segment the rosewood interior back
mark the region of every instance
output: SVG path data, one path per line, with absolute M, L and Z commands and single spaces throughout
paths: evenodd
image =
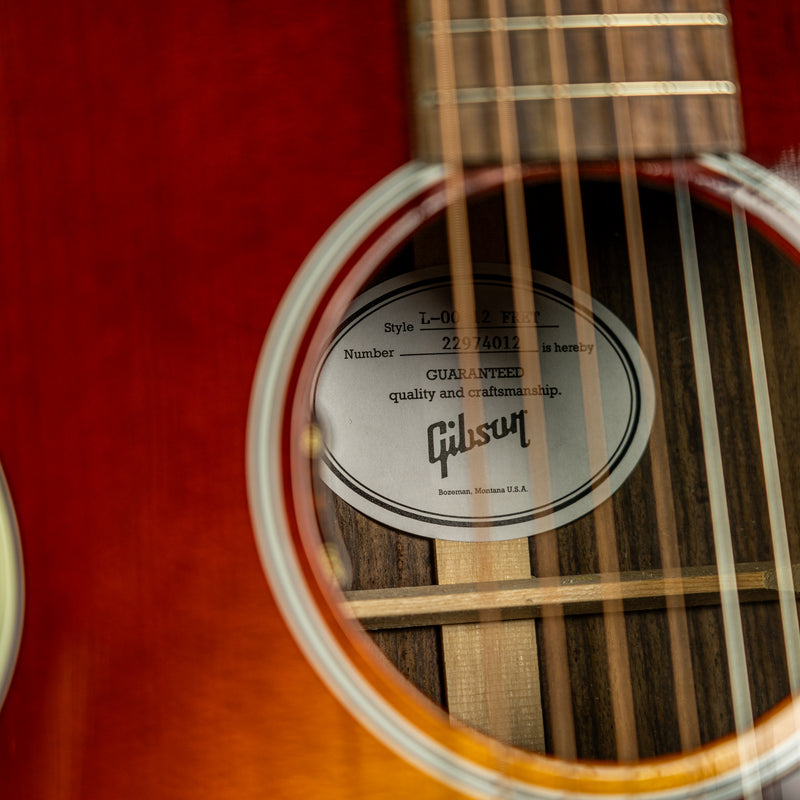
M 731 220 L 709 207 L 697 206 L 695 212 L 704 293 L 736 559 L 744 565 L 773 560 L 747 349 Z M 703 454 L 674 197 L 670 192 L 644 188 L 642 202 L 660 367 L 681 562 L 685 568 L 706 567 L 713 574 L 716 562 Z M 793 406 L 799 378 L 796 343 L 773 347 L 784 338 L 800 288 L 796 265 L 759 237 L 754 250 L 760 302 L 764 308 L 769 373 L 780 460 L 786 486 L 792 484 L 797 468 L 792 459 L 800 434 Z M 625 617 L 636 718 L 636 733 L 640 757 L 681 751 L 666 612 L 634 603 Z M 604 621 L 598 610 L 566 617 L 570 679 L 579 757 L 616 759 Z M 352 590 L 435 584 L 432 542 L 379 527 L 338 500 L 338 522 L 354 567 Z M 635 331 L 620 190 L 616 182 L 588 181 L 583 187 L 594 296 Z M 701 742 L 712 741 L 735 731 L 719 600 L 717 595 L 705 599 L 702 607 L 687 609 Z M 653 466 L 648 453 L 612 500 L 621 572 L 653 571 L 662 567 L 653 493 Z M 742 610 L 754 712 L 760 716 L 789 694 L 779 610 L 775 599 L 744 602 Z M 406 676 L 436 702 L 447 705 L 439 631 L 435 627 L 374 631 L 375 641 Z M 531 187 L 526 194 L 532 254 L 536 267 L 568 281 L 569 267 L 558 183 Z M 542 575 L 536 552 L 546 536 L 556 536 L 561 576 L 600 573 L 594 517 L 590 514 L 574 523 L 529 539 L 532 574 Z M 501 264 L 507 257 L 502 221 L 502 197 L 478 201 L 473 208 L 475 260 Z M 409 268 L 439 263 L 443 233 L 441 227 L 424 233 L 398 260 Z M 540 657 L 546 738 L 550 744 L 559 721 L 550 716 L 546 657 Z M 788 529 L 796 532 L 795 502 L 786 491 Z M 499 232 L 495 241 L 486 237 L 487 229 Z M 792 539 L 793 554 L 800 543 Z
M 405 10 L 393 0 L 349 0 L 345 13 L 328 2 L 285 3 L 88 0 L 33 0 L 0 5 L 0 336 L 4 379 L 0 400 L 0 454 L 18 515 L 26 578 L 25 628 L 16 672 L 0 716 L 0 785 L 5 797 L 56 800 L 325 797 L 334 800 L 406 796 L 435 800 L 454 795 L 388 750 L 343 710 L 300 655 L 268 591 L 254 545 L 245 492 L 244 443 L 250 386 L 264 332 L 295 270 L 327 226 L 357 197 L 409 158 Z M 800 140 L 800 21 L 790 0 L 733 0 L 732 9 L 748 154 L 767 164 L 786 163 Z M 789 335 L 797 306 L 793 272 L 767 247 L 759 247 L 761 294 L 771 297 L 769 367 L 783 385 L 782 440 L 795 436 L 795 336 Z M 702 486 L 691 479 L 696 457 L 687 439 L 674 453 L 687 466 L 682 521 L 702 533 L 706 526 Z M 414 543 L 398 534 L 377 532 L 388 540 L 407 582 L 430 582 L 430 560 L 413 561 Z M 692 401 L 680 340 L 671 355 L 671 412 L 681 419 Z M 743 559 L 762 558 L 761 542 L 742 535 L 761 519 L 761 495 L 747 493 L 737 535 Z M 559 536 L 564 570 L 581 560 L 591 569 L 591 553 L 578 547 L 590 519 Z M 623 496 L 647 519 L 646 460 Z M 696 659 L 714 660 L 703 627 L 713 627 L 714 608 L 696 613 Z M 653 249 L 662 239 L 661 197 L 646 198 Z M 618 240 L 598 237 L 599 272 L 614 261 Z M 611 307 L 626 288 L 597 276 L 598 291 Z M 762 705 L 785 692 L 780 669 L 769 674 Z M 647 535 L 622 560 L 633 568 L 647 565 Z M 553 268 L 562 267 L 558 229 L 536 246 L 553 253 Z M 427 670 L 411 657 L 430 694 L 440 692 L 436 665 Z M 706 542 L 685 539 L 686 555 L 706 564 Z M 704 213 L 703 227 L 727 250 L 714 213 Z M 721 326 L 741 324 L 720 300 L 715 313 Z M 674 747 L 642 725 L 643 741 L 656 749 Z M 631 625 L 661 629 L 648 611 L 632 617 Z M 595 747 L 602 715 L 583 739 L 586 751 Z M 579 636 L 592 642 L 598 624 L 585 617 Z M 614 189 L 601 185 L 587 191 L 593 204 Z M 380 634 L 400 651 L 407 634 Z M 669 285 L 657 297 L 667 307 L 676 298 Z M 554 214 L 549 204 L 531 202 L 536 215 Z M 717 353 L 721 361 L 740 358 L 733 347 Z M 788 278 L 771 281 L 773 259 Z M 706 721 L 709 737 L 726 723 Z M 618 212 L 611 201 L 603 211 L 612 221 Z

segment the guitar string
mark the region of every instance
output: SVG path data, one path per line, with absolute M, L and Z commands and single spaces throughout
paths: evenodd
M 535 296 L 531 289 L 532 271 L 516 107 L 511 91 L 514 84 L 510 44 L 505 0 L 489 0 L 490 39 L 497 97 L 498 130 L 503 174 L 503 186 L 515 319 L 535 319 Z M 547 604 L 542 607 L 542 634 L 550 708 L 552 752 L 561 758 L 575 760 L 577 753 L 564 612 L 562 604 Z M 537 446 L 528 450 L 528 470 L 534 507 L 546 507 L 552 499 L 547 431 L 543 396 L 523 397 L 531 439 Z M 519 362 L 524 374 L 533 385 L 542 384 L 537 327 L 516 324 L 520 347 Z M 558 577 L 560 573 L 556 533 L 552 530 L 538 535 L 535 541 L 538 577 Z
M 779 604 L 795 730 L 800 728 L 800 630 L 790 546 L 783 501 L 764 350 L 759 317 L 757 296 L 745 209 L 733 197 L 732 206 L 733 223 L 754 396 L 773 550 Z M 751 743 L 747 755 L 754 749 Z
M 557 92 L 554 101 L 558 153 L 566 228 L 571 281 L 575 289 L 591 297 L 586 238 L 583 216 L 575 128 L 571 99 Z M 632 762 L 638 758 L 638 745 L 624 610 L 622 600 L 604 599 L 602 603 L 606 651 L 617 757 L 621 762 Z M 596 360 L 580 359 L 580 372 L 590 474 L 595 474 L 606 460 L 607 451 L 598 366 Z M 620 571 L 613 504 L 608 501 L 594 507 L 593 516 L 601 580 L 605 583 L 618 583 Z M 547 32 L 552 83 L 556 86 L 569 84 L 569 73 L 564 30 L 550 27 Z M 591 320 L 575 313 L 576 340 L 588 343 L 594 343 L 594 330 Z M 561 0 L 545 0 L 546 13 L 550 17 L 561 17 Z
M 439 110 L 443 162 L 445 169 L 446 221 L 453 299 L 457 317 L 456 332 L 459 337 L 467 336 L 477 328 L 472 259 L 470 246 L 464 161 L 462 151 L 452 36 L 450 30 L 449 0 L 432 0 L 431 5 L 436 83 L 442 100 Z M 483 690 L 480 698 L 462 698 L 463 691 L 450 692 L 447 663 L 445 667 L 450 712 L 458 716 L 459 708 L 453 708 L 454 701 L 464 702 L 467 718 L 477 712 L 472 703 L 485 703 L 485 708 L 478 708 L 477 713 L 492 736 L 508 742 L 512 740 L 512 716 L 509 706 L 513 700 L 506 691 L 504 671 L 491 662 L 500 647 L 500 622 L 497 613 L 481 612 L 478 625 L 452 626 L 442 630 L 443 642 L 453 642 L 452 650 L 460 650 L 459 655 L 477 654 L 482 663 L 481 675 L 467 675 L 466 679 L 483 681 Z M 481 541 L 473 543 L 436 543 L 437 571 L 444 565 L 443 561 L 463 560 L 472 580 L 489 585 L 497 579 L 499 565 L 495 562 L 498 548 L 483 547 L 490 542 Z M 481 398 L 465 398 L 462 405 L 467 427 L 475 428 L 483 419 L 483 404 Z M 474 486 L 485 486 L 486 460 L 482 457 L 469 461 L 470 476 Z M 478 351 L 459 350 L 459 366 L 467 370 L 479 368 Z M 488 497 L 472 495 L 472 505 L 475 516 L 488 516 Z M 502 776 L 502 753 L 498 748 L 495 755 Z M 461 677 L 462 665 L 454 665 L 454 671 Z M 465 649 L 463 645 L 462 631 L 468 638 Z
M 708 341 L 687 169 L 684 161 L 676 159 L 674 163 L 677 208 L 685 287 L 689 317 L 689 327 L 699 404 L 701 433 L 707 480 L 719 584 L 724 637 L 733 706 L 735 728 L 740 761 L 743 766 L 752 763 L 756 751 L 752 734 L 753 716 L 731 532 Z M 741 774 L 741 787 L 746 800 L 762 797 L 760 782 L 749 770 Z
M 730 524 L 709 350 L 687 169 L 683 159 L 675 159 L 673 167 L 685 284 L 700 414 L 701 432 L 709 491 L 725 645 L 740 766 L 740 787 L 745 800 L 763 798 L 763 784 L 758 764 L 752 702 Z M 791 567 L 788 563 L 788 538 L 775 529 L 782 521 L 780 502 L 774 496 L 780 494 L 780 484 L 771 426 L 767 388 L 746 226 L 744 215 L 733 201 L 732 208 L 734 234 L 755 400 L 773 547 L 779 584 L 779 594 L 790 684 L 794 684 L 790 637 L 797 636 L 797 615 L 793 589 L 791 595 L 792 614 L 786 612 L 786 570 L 791 584 Z M 790 616 L 794 616 L 794 631 L 791 630 Z
M 769 513 L 780 608 L 791 694 L 795 696 L 800 692 L 800 632 L 788 534 L 781 490 L 781 483 L 770 402 L 766 368 L 760 325 L 755 283 L 745 210 L 734 200 L 732 207 L 735 238 L 755 402 Z
M 650 365 L 655 391 L 655 408 L 648 448 L 650 456 L 656 521 L 663 575 L 665 579 L 678 579 L 682 576 L 662 396 L 662 387 L 658 359 L 636 168 L 630 101 L 627 97 L 616 97 L 611 100 L 616 138 L 629 262 L 632 285 L 637 336 L 646 362 Z M 666 593 L 665 598 L 679 735 L 683 752 L 700 746 L 700 730 L 685 603 L 682 594 Z M 615 83 L 627 80 L 621 30 L 609 25 L 604 29 L 610 80 Z M 619 12 L 617 0 L 603 0 L 603 12 L 610 15 Z
M 788 533 L 784 509 L 764 354 L 746 216 L 744 209 L 734 197 L 732 201 L 732 212 L 745 320 L 765 481 L 781 614 L 791 695 L 800 695 L 800 629 Z M 800 730 L 800 702 L 795 702 L 796 725 Z M 729 74 L 734 74 L 735 66 L 731 63 L 727 64 Z
M 795 730 L 800 728 L 800 628 L 789 539 L 786 524 L 764 353 L 746 215 L 745 211 L 734 199 L 732 203 L 734 229 L 751 368 L 766 489 L 782 626 L 783 630 Z

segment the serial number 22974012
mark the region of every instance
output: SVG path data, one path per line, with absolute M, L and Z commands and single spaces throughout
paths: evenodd
M 446 351 L 488 350 L 497 351 L 519 350 L 519 335 L 476 335 L 474 336 L 442 336 L 442 349 Z

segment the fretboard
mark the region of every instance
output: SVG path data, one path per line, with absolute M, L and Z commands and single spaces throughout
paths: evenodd
M 620 97 L 624 100 L 635 156 L 644 158 L 735 151 L 743 145 L 729 15 L 723 0 L 568 0 L 507 0 L 506 17 L 490 18 L 488 0 L 450 0 L 450 22 L 444 26 L 431 22 L 430 0 L 411 0 L 411 46 L 417 156 L 430 160 L 441 159 L 440 106 L 453 100 L 457 103 L 463 158 L 469 164 L 501 161 L 499 99 L 512 97 L 521 158 L 527 161 L 557 160 L 564 149 L 564 131 L 557 126 L 555 104 L 569 102 L 576 155 L 582 159 L 612 159 L 618 156 L 617 134 Z M 438 80 L 434 40 L 436 34 L 450 38 L 456 93 L 447 94 Z M 498 52 L 492 48 L 505 48 L 512 78 L 505 85 L 494 69 Z

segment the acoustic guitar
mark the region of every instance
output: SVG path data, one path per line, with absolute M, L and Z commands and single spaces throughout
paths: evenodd
M 798 757 L 794 499 L 796 412 L 797 193 L 794 187 L 796 33 L 791 7 L 736 1 L 732 6 L 534 3 L 414 3 L 410 18 L 394 3 L 265 8 L 250 4 L 33 4 L 3 10 L 2 322 L 6 372 L 0 440 L 3 469 L 0 780 L 8 797 L 548 797 L 793 797 Z M 437 328 L 414 360 L 411 335 L 438 314 Z M 408 105 L 416 117 L 412 163 L 405 119 Z M 408 509 L 426 491 L 444 500 Z M 313 242 L 353 202 L 306 259 Z

